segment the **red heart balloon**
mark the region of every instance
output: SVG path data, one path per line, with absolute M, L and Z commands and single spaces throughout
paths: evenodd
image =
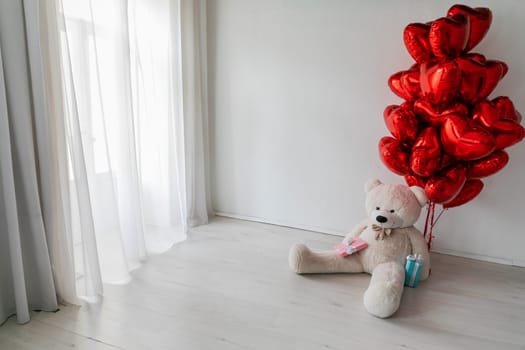
M 473 179 L 486 177 L 492 175 L 496 173 L 500 170 L 505 167 L 509 160 L 509 155 L 504 151 L 500 150 L 494 152 L 488 156 L 484 158 L 474 161 L 470 162 L 467 175 L 468 178 Z
M 429 101 L 422 99 L 415 101 L 413 108 L 415 113 L 419 118 L 425 122 L 438 127 L 441 125 L 446 117 L 452 114 L 455 114 L 464 116 L 468 116 L 468 108 L 464 105 L 460 103 L 457 103 L 451 106 L 440 112 L 439 110 L 432 106 L 432 105 Z
M 520 113 L 516 110 L 512 101 L 506 96 L 501 96 L 492 100 L 492 102 L 501 113 L 501 117 L 505 119 L 509 119 L 521 124 L 522 118 Z
M 416 174 L 424 177 L 428 177 L 432 175 L 440 168 L 441 156 L 442 153 L 441 146 L 436 129 L 433 127 L 428 127 L 420 133 L 413 146 L 410 161 L 411 170 Z
M 400 141 L 391 137 L 382 137 L 379 142 L 379 149 L 380 157 L 384 164 L 393 172 L 397 174 L 402 176 L 406 175 L 410 173 L 409 160 L 408 152 Z
M 401 76 L 401 85 L 410 97 L 411 95 L 410 101 L 420 97 L 421 96 L 420 77 L 420 69 L 418 65 L 417 68 L 414 68 L 407 71 Z
M 401 77 L 404 72 L 405 71 L 399 71 L 401 72 L 397 72 L 391 76 L 388 80 L 388 84 L 391 90 L 398 96 L 406 100 L 410 100 L 411 96 L 407 94 L 403 87 L 401 85 Z
M 410 101 L 415 99 L 419 97 L 421 93 L 420 82 L 420 74 L 419 67 L 415 68 L 412 68 L 406 71 L 401 71 L 394 74 L 389 78 L 388 84 L 391 89 L 395 94 L 404 99 Z
M 384 118 L 386 126 L 395 138 L 402 142 L 408 142 L 412 143 L 416 139 L 419 126 L 419 122 L 416 116 L 409 106 L 411 105 L 405 105 L 401 106 L 391 105 L 392 106 L 387 106 L 384 112 Z
M 429 33 L 429 40 L 431 49 L 434 55 L 441 60 L 449 58 L 453 58 L 457 57 L 462 53 L 466 46 L 469 38 L 469 17 L 462 14 L 458 14 L 453 16 L 440 18 L 432 22 Z
M 432 62 L 426 63 L 421 65 L 420 72 L 421 90 L 426 99 L 439 108 L 444 108 L 450 104 L 456 97 L 461 80 L 461 72 L 458 65 L 455 61 L 447 61 L 438 63 Z
M 465 48 L 465 52 L 469 51 L 479 43 L 483 39 L 490 27 L 492 20 L 492 14 L 489 8 L 473 8 L 463 5 L 453 5 L 449 10 L 447 14 L 449 16 L 453 16 L 458 14 L 462 14 L 468 16 L 470 24 L 469 38 L 467 44 Z
M 496 149 L 502 149 L 510 146 L 522 140 L 525 136 L 525 129 L 518 123 L 510 119 L 503 118 L 499 109 L 492 103 L 489 101 L 485 100 L 478 103 L 474 108 L 472 115 L 472 119 L 493 133 L 495 140 Z
M 450 208 L 459 206 L 468 202 L 475 198 L 482 190 L 484 185 L 482 181 L 478 179 L 467 180 L 460 192 L 450 201 L 443 204 L 443 208 L 447 209 Z
M 427 196 L 431 202 L 440 203 L 446 202 L 452 200 L 459 192 L 465 183 L 466 181 L 466 167 L 462 166 L 456 166 L 444 172 L 442 175 L 434 176 L 427 181 L 425 189 Z
M 459 115 L 450 115 L 445 120 L 442 126 L 440 135 L 442 144 L 446 152 L 460 160 L 474 160 L 482 158 L 488 155 L 495 149 L 496 141 L 490 132 L 480 127 L 471 120 Z
M 415 175 L 407 175 L 404 177 L 408 186 L 417 186 L 423 188 L 425 188 L 426 182 L 426 180 L 422 178 Z
M 465 102 L 472 105 L 481 100 L 486 98 L 494 89 L 498 83 L 504 76 L 508 69 L 507 65 L 504 62 L 491 60 L 481 63 L 472 59 L 464 58 L 459 58 L 456 60 L 461 70 L 462 77 L 459 91 L 462 98 Z
M 409 53 L 417 63 L 424 63 L 430 60 L 432 55 L 430 46 L 429 39 L 430 24 L 416 23 L 412 23 L 405 27 L 403 34 L 404 43 Z

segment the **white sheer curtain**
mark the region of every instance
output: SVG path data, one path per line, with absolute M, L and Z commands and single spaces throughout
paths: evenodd
M 18 323 L 28 322 L 30 318 L 30 311 L 35 309 L 53 311 L 57 309 L 57 301 L 51 261 L 46 239 L 47 232 L 53 229 L 46 205 L 49 197 L 49 176 L 42 176 L 39 166 L 47 161 L 41 156 L 46 153 L 48 139 L 44 137 L 45 131 L 40 129 L 41 123 L 45 124 L 44 87 L 42 81 L 38 35 L 38 27 L 34 26 L 38 8 L 35 2 L 27 2 L 20 0 L 0 1 L 0 325 L 9 317 L 15 315 Z
M 41 21 L 45 78 L 48 88 L 48 108 L 51 116 L 62 120 L 51 124 L 51 132 L 57 135 L 56 149 L 66 148 L 57 159 L 58 173 L 66 175 L 60 182 L 55 202 L 64 204 L 63 234 L 57 232 L 49 241 L 58 293 L 64 301 L 76 302 L 76 296 L 95 301 L 102 293 L 102 282 L 124 283 L 130 279 L 130 271 L 139 266 L 149 253 L 163 252 L 186 237 L 187 227 L 207 222 L 210 210 L 206 160 L 207 139 L 206 70 L 204 33 L 205 11 L 203 2 L 188 0 L 57 0 L 41 2 Z M 67 267 L 73 262 L 74 269 Z

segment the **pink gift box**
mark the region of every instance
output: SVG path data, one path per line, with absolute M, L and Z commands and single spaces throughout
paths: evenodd
M 335 248 L 340 255 L 344 257 L 352 254 L 364 249 L 368 246 L 367 242 L 360 238 L 354 238 L 347 244 L 343 242 L 335 246 Z

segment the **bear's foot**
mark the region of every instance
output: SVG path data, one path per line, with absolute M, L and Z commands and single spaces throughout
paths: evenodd
M 298 274 L 313 273 L 354 273 L 363 272 L 363 268 L 360 262 L 356 258 L 355 256 L 342 257 L 335 250 L 327 251 L 311 251 L 308 247 L 303 244 L 297 244 L 292 246 L 289 253 L 289 264 L 291 269 Z
M 389 317 L 395 313 L 399 307 L 403 291 L 404 277 L 404 268 L 398 263 L 391 262 L 380 264 L 374 269 L 369 287 L 364 295 L 364 305 L 368 312 L 373 315 L 380 318 L 385 318 Z
M 291 247 L 289 254 L 289 265 L 292 271 L 299 274 L 305 273 L 304 268 L 303 261 L 304 263 L 304 257 L 311 252 L 304 244 L 296 244 Z

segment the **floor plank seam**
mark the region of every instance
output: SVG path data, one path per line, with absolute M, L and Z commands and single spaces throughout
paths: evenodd
M 125 350 L 126 349 L 118 346 L 90 336 L 84 335 L 80 333 L 70 330 L 66 328 L 60 327 L 55 324 L 46 322 L 45 320 L 33 319 L 32 322 L 38 322 L 47 326 L 56 328 L 67 333 L 69 333 L 82 338 L 85 339 L 89 340 L 117 349 Z

